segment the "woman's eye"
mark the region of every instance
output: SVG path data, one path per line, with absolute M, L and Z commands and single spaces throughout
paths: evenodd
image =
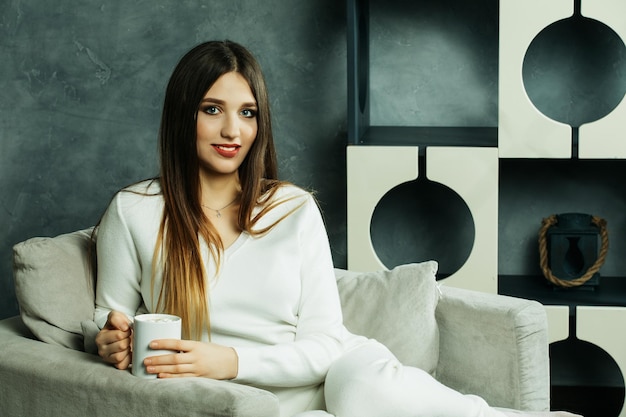
M 256 111 L 251 109 L 245 109 L 241 111 L 241 113 L 242 115 L 247 118 L 252 118 L 256 116 Z
M 219 113 L 219 109 L 215 106 L 206 106 L 203 111 L 208 114 L 215 114 Z

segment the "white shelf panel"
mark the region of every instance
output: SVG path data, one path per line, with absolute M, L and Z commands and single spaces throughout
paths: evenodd
M 442 281 L 447 285 L 490 293 L 497 293 L 497 277 L 498 161 L 498 150 L 494 148 L 456 147 L 430 147 L 426 155 L 427 178 L 450 188 L 462 198 L 470 210 L 475 228 L 475 239 L 470 255 L 461 268 Z M 371 241 L 370 228 L 372 216 L 377 204 L 388 191 L 401 184 L 418 178 L 418 147 L 350 146 L 347 150 L 347 185 L 348 269 L 359 271 L 371 271 L 387 269 L 377 255 Z
M 546 27 L 556 21 L 564 19 L 573 14 L 573 0 L 527 0 L 523 1 L 503 0 L 500 4 L 499 91 L 499 140 L 500 158 L 571 158 L 571 129 L 569 125 L 552 120 L 539 111 L 533 104 L 527 94 L 524 86 L 522 72 L 525 54 L 533 39 Z

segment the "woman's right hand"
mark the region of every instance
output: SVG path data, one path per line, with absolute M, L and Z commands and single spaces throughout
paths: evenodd
M 108 316 L 107 321 L 104 327 L 97 335 L 95 340 L 98 350 L 98 354 L 108 363 L 112 364 L 119 369 L 127 369 L 132 361 L 132 333 L 128 318 L 125 314 L 117 311 L 111 311 Z

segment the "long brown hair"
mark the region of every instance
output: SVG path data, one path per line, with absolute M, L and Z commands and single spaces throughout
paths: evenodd
M 206 239 L 211 255 L 219 266 L 223 244 L 216 230 L 203 212 L 200 201 L 199 164 L 196 145 L 196 117 L 201 100 L 218 78 L 228 72 L 238 72 L 246 79 L 257 102 L 257 136 L 248 154 L 239 169 L 241 192 L 238 222 L 240 230 L 253 234 L 263 233 L 268 230 L 254 230 L 254 226 L 261 216 L 271 208 L 267 206 L 281 182 L 277 178 L 276 156 L 273 140 L 268 96 L 265 82 L 258 62 L 243 46 L 230 41 L 211 41 L 196 46 L 183 56 L 171 75 L 166 91 L 159 135 L 160 165 L 160 181 L 164 202 L 164 209 L 153 261 L 153 284 L 157 272 L 162 272 L 162 283 L 157 304 L 158 310 L 181 316 L 183 320 L 183 334 L 185 338 L 200 339 L 204 327 L 209 331 L 208 284 L 200 248 L 200 237 Z M 256 217 L 252 215 L 254 208 L 266 204 Z

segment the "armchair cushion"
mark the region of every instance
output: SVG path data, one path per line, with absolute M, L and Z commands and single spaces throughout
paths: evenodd
M 402 265 L 391 270 L 363 273 L 340 270 L 336 270 L 339 291 L 341 299 L 345 325 L 351 332 L 373 338 L 386 345 L 402 363 L 420 368 L 434 375 L 439 358 L 439 331 L 435 315 L 439 294 L 435 276 L 438 266 L 436 261 L 428 261 L 423 263 Z
M 91 228 L 51 238 L 47 237 L 36 237 L 17 244 L 13 248 L 13 265 L 16 293 L 23 322 L 40 341 L 83 351 L 83 337 L 81 322 L 93 319 L 94 303 L 94 294 L 93 275 L 90 265 Z

